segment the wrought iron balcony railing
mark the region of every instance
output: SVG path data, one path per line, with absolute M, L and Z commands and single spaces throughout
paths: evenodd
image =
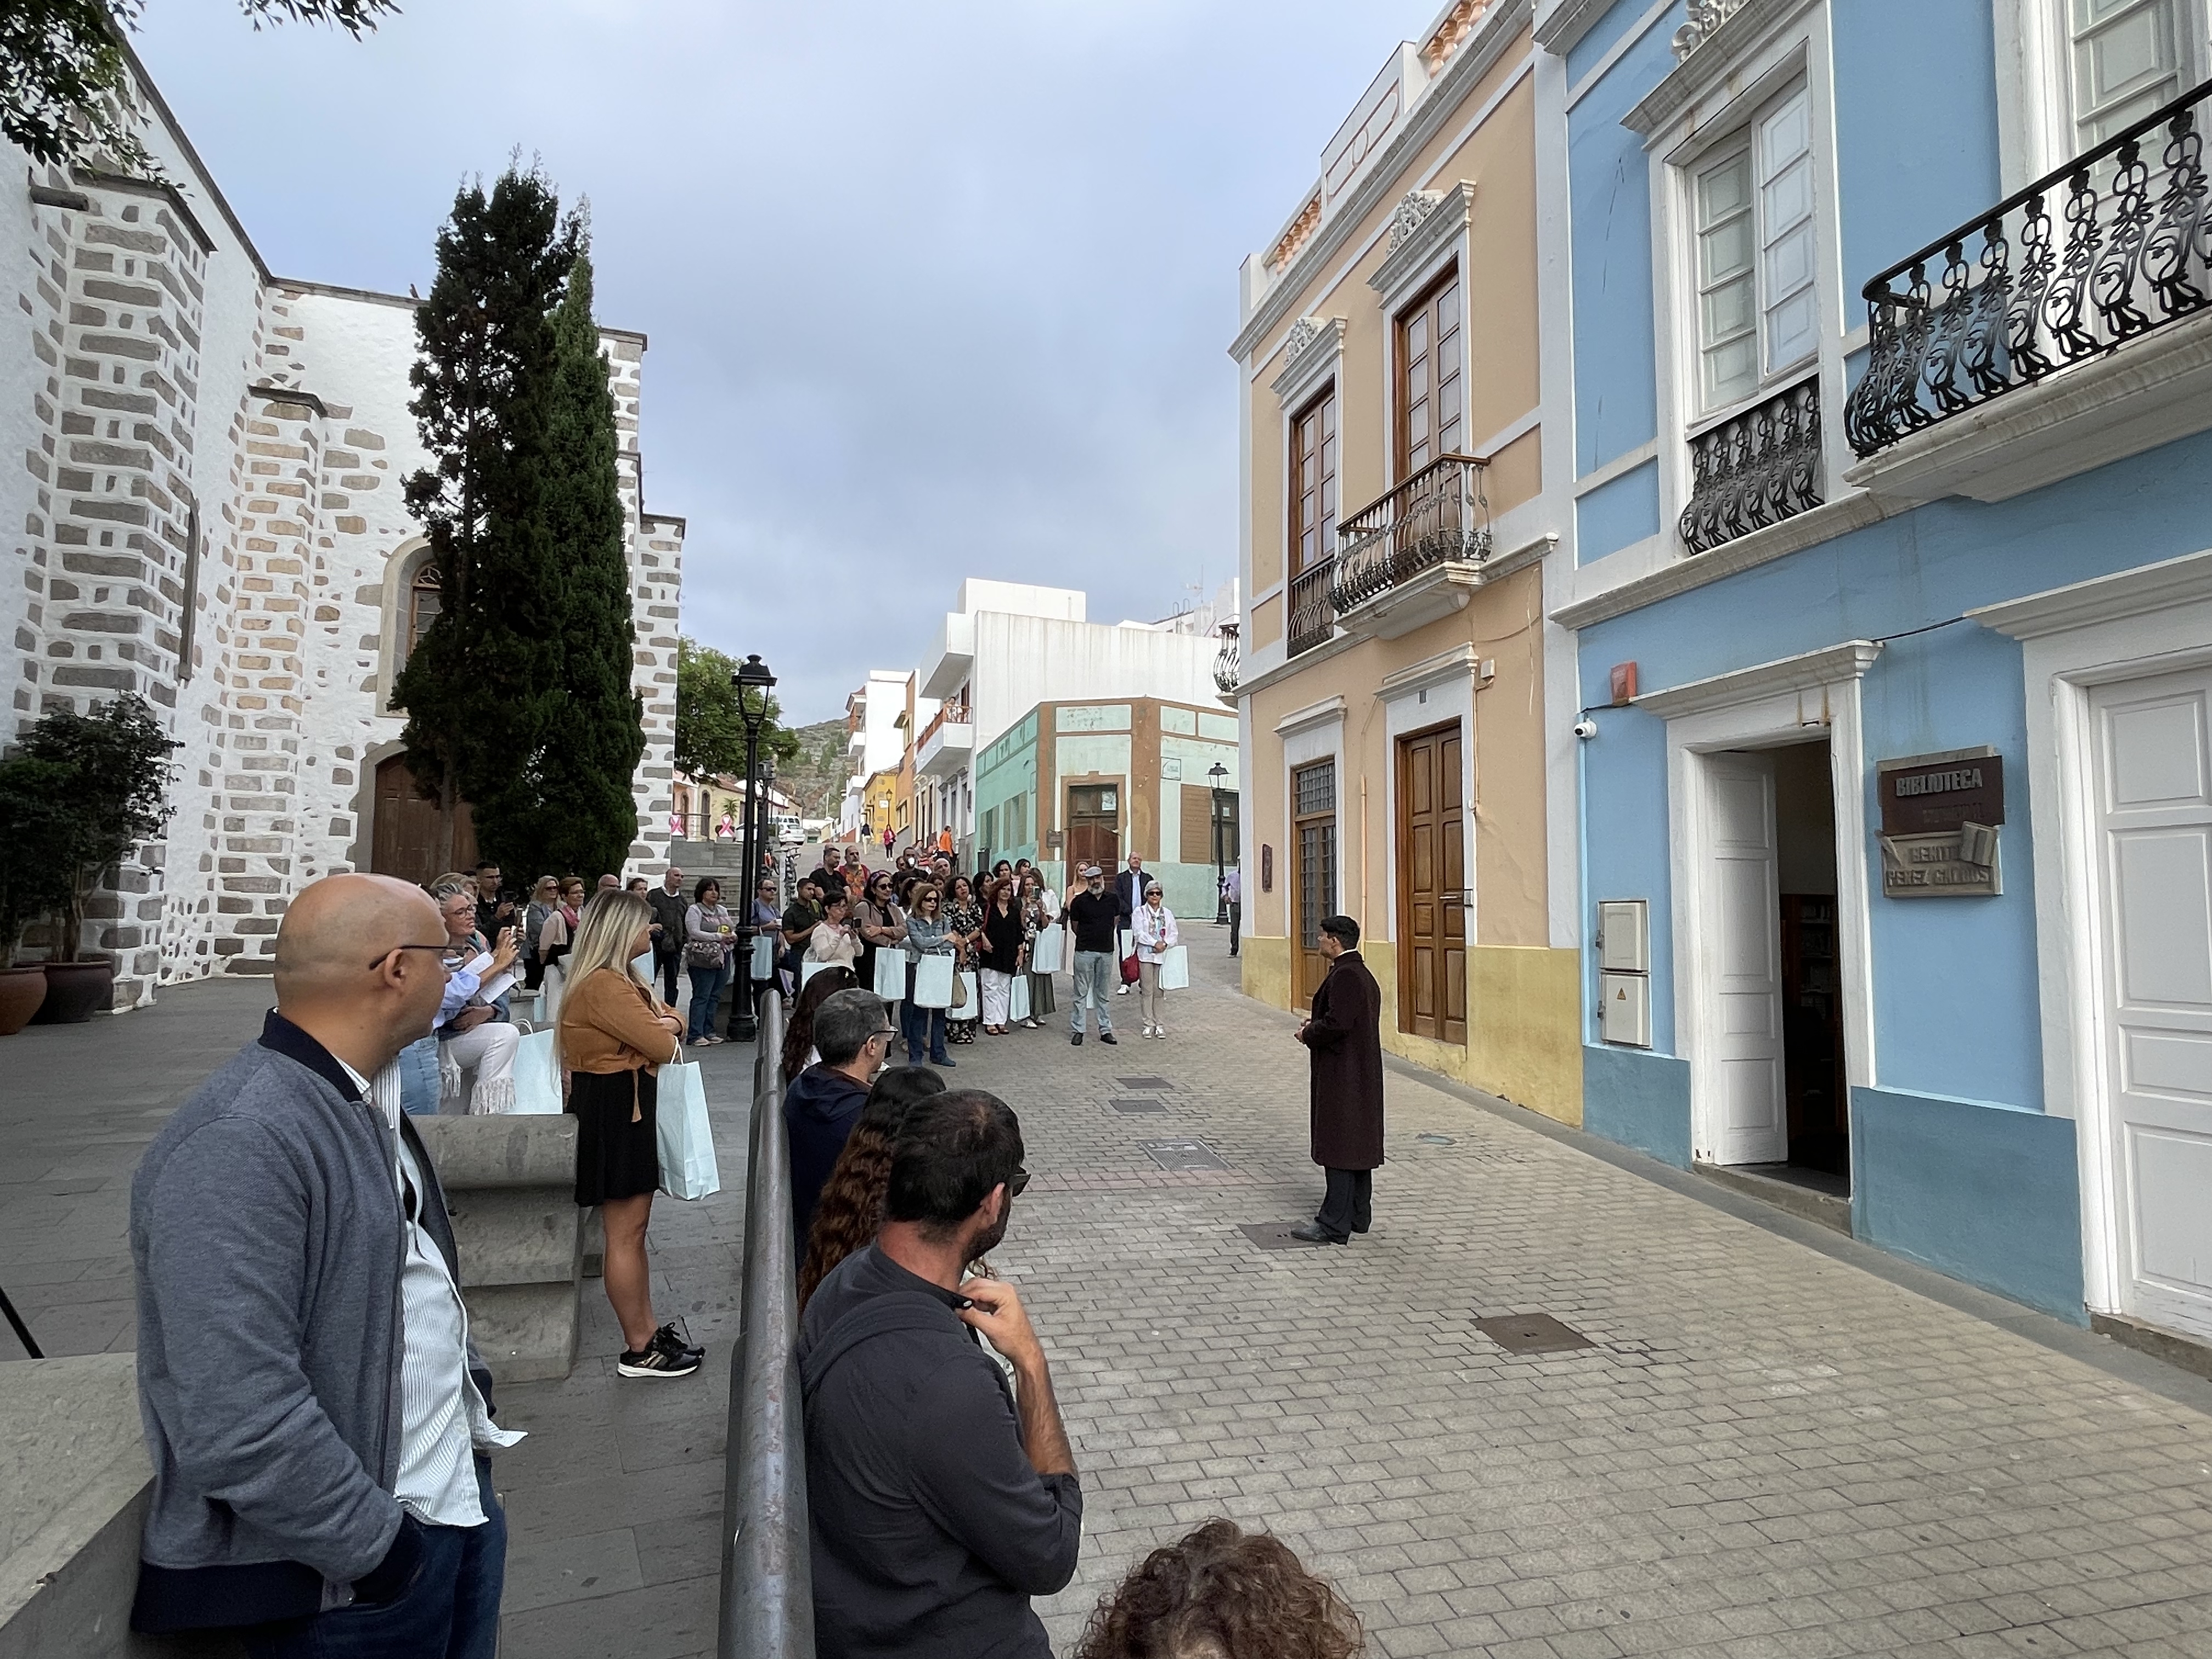
M 2212 244 L 2199 118 L 2212 93 L 2207 81 L 1872 279 L 1863 290 L 1869 308 L 1870 362 L 1844 408 L 1845 437 L 1863 459 L 1949 416 L 2102 355 L 2204 307 L 2212 296 L 2207 266 Z M 1940 259 L 1942 273 L 1932 289 L 1927 269 Z
M 1240 622 L 1231 621 L 1220 623 L 1217 630 L 1219 644 L 1212 674 L 1218 690 L 1224 696 L 1233 696 L 1238 688 L 1240 661 Z
M 1286 636 L 1286 655 L 1295 656 L 1329 640 L 1334 630 L 1335 614 L 1330 602 L 1330 589 L 1336 561 L 1333 556 L 1321 560 L 1291 580 Z
M 1702 553 L 1751 532 L 1767 527 L 1822 503 L 1818 378 L 1808 378 L 1692 438 L 1692 484 L 1691 497 L 1678 521 L 1680 535 L 1691 553 Z
M 1483 484 L 1486 459 L 1452 453 L 1429 464 L 1340 524 L 1330 600 L 1340 616 L 1430 568 L 1448 562 L 1480 562 L 1490 552 L 1491 533 Z

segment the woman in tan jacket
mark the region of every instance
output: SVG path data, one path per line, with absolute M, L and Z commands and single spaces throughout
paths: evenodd
M 556 1027 L 559 1063 L 570 1077 L 568 1110 L 579 1119 L 575 1202 L 601 1209 L 605 1230 L 604 1285 L 628 1346 L 617 1364 L 622 1376 L 661 1377 L 687 1375 L 698 1370 L 703 1351 L 684 1341 L 674 1322 L 656 1326 L 652 1308 L 645 1240 L 659 1174 L 656 1117 L 657 1068 L 676 1058 L 683 1024 L 636 975 L 633 961 L 650 950 L 651 908 L 641 896 L 609 889 L 596 895 L 582 913 L 568 962 L 568 981 Z

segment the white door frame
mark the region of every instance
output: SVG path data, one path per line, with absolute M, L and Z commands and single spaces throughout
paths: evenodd
M 1718 750 L 1778 747 L 1826 738 L 1829 744 L 1837 852 L 1838 936 L 1847 1087 L 1872 1086 L 1875 1075 L 1872 1000 L 1861 680 L 1882 648 L 1878 641 L 1861 640 L 1640 696 L 1637 703 L 1667 720 L 1675 1053 L 1690 1064 L 1692 1159 L 1711 1162 L 1720 1145 L 1724 1109 L 1713 1058 L 1718 1054 L 1718 999 L 1707 990 L 1717 896 L 1710 878 L 1706 755 Z
M 1971 611 L 1974 620 L 2022 642 L 2036 901 L 2036 924 L 2045 1113 L 2075 1119 L 2082 1228 L 2084 1297 L 2092 1311 L 2118 1314 L 2124 1305 L 2113 1113 L 2107 1090 L 2111 1033 L 2105 1009 L 2102 902 L 2093 795 L 2096 765 L 2089 708 L 2092 688 L 2195 667 L 2212 659 L 2212 550 Z

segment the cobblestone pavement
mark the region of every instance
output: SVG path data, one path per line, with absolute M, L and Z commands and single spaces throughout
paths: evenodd
M 1200 986 L 1170 999 L 1169 1040 L 1137 1039 L 1133 999 L 1115 999 L 1121 1043 L 1067 1045 L 1064 1007 L 1050 1029 L 956 1048 L 956 1083 L 994 1088 L 1022 1111 L 1035 1180 L 996 1263 L 1021 1281 L 1050 1349 L 1087 1491 L 1087 1534 L 1078 1581 L 1042 1609 L 1063 1652 L 1098 1595 L 1151 1548 L 1217 1512 L 1275 1528 L 1352 1597 L 1382 1655 L 1595 1656 L 2212 1655 L 2212 1385 L 1394 1064 L 1389 1079 L 1389 1164 L 1377 1175 L 1376 1231 L 1346 1249 L 1264 1249 L 1238 1230 L 1310 1214 L 1320 1183 L 1304 1153 L 1304 1071 L 1289 1019 L 1235 994 L 1211 930 L 1195 929 Z M 502 1416 L 535 1432 L 497 1464 L 512 1526 L 507 1652 L 675 1659 L 712 1651 L 727 1368 L 735 1327 L 748 1049 L 706 1052 L 726 1188 L 700 1206 L 662 1205 L 653 1232 L 657 1300 L 712 1346 L 703 1373 L 684 1382 L 623 1384 L 611 1375 L 615 1331 L 595 1280 L 586 1285 L 584 1357 L 569 1381 L 504 1390 Z M 167 1112 L 258 1025 L 266 986 L 225 981 L 165 992 L 158 1008 L 85 1028 L 36 1028 L 7 1042 L 9 1086 L 0 1093 L 0 1276 L 52 1352 L 128 1348 L 133 1337 L 122 1230 L 131 1169 Z M 1474 1318 L 1539 1312 L 1563 1320 L 1593 1346 L 1516 1358 L 1474 1328 Z M 1227 1168 L 1168 1172 L 1143 1141 L 1198 1141 Z
M 1289 1019 L 1231 992 L 1216 934 L 1194 927 L 1201 986 L 1170 1000 L 1170 1037 L 1139 1040 L 1134 998 L 1114 1000 L 1120 1045 L 1067 1044 L 1064 999 L 1053 1028 L 956 1048 L 957 1084 L 993 1088 L 1021 1112 L 1034 1181 L 994 1264 L 1020 1282 L 1048 1345 L 1086 1489 L 1086 1539 L 1078 1581 L 1042 1609 L 1063 1652 L 1098 1595 L 1148 1550 L 1215 1513 L 1273 1528 L 1348 1594 L 1382 1654 L 1572 1659 L 1640 1654 L 1781 1659 L 1785 1656 L 2212 1655 L 2212 1389 L 2108 1344 L 1886 1261 L 1802 1224 L 1745 1220 L 1759 1206 L 1670 1190 L 1493 1103 L 1489 1108 L 1392 1067 L 1386 1168 L 1376 1174 L 1375 1231 L 1346 1248 L 1262 1249 L 1238 1229 L 1310 1216 L 1321 1184 L 1305 1154 L 1304 1063 Z M 1548 1313 L 1589 1340 L 1573 1352 L 1516 1357 L 1474 1328 L 1477 1316 Z M 1167 1174 L 1140 1142 L 1201 1141 L 1227 1170 Z

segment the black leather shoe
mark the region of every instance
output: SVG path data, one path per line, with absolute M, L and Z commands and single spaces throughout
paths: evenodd
M 1084 1034 L 1080 1032 L 1075 1032 L 1071 1035 L 1071 1046 L 1081 1046 L 1084 1041 Z
M 1100 1034 L 1100 1042 L 1109 1045 L 1118 1046 L 1118 1040 L 1111 1031 L 1107 1031 Z
M 1317 1222 L 1310 1222 L 1291 1229 L 1290 1236 L 1304 1243 L 1348 1245 L 1348 1237 L 1332 1234 L 1322 1229 Z

